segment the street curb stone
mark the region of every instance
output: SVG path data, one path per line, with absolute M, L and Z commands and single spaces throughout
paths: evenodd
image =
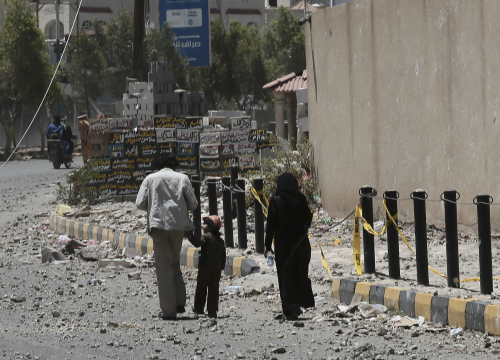
M 99 241 L 110 241 L 120 249 L 127 248 L 133 249 L 142 254 L 151 254 L 153 250 L 153 240 L 148 236 L 143 236 L 116 231 L 95 226 L 61 217 L 54 210 L 50 215 L 50 228 L 60 234 L 65 234 L 71 237 L 77 237 L 81 239 L 93 239 Z M 237 257 L 227 256 L 226 263 L 224 271 L 226 275 L 241 276 L 245 276 L 259 271 L 260 267 L 254 260 L 241 257 Z M 198 269 L 198 262 L 200 251 L 192 247 L 182 247 L 180 254 L 180 265 Z
M 394 306 L 394 300 L 399 292 L 399 302 L 395 308 L 411 317 L 424 316 L 427 321 L 433 321 L 437 323 L 448 324 L 453 327 L 464 327 L 468 329 L 484 332 L 494 335 L 500 335 L 500 306 L 478 301 L 473 301 L 469 299 L 455 298 L 443 295 L 435 295 L 422 292 L 394 287 L 388 287 L 376 284 L 370 284 L 363 281 L 342 278 L 332 283 L 331 296 L 343 303 L 350 305 L 355 288 L 357 294 L 366 293 L 369 286 L 369 304 L 383 304 L 388 300 Z M 364 284 L 359 288 L 357 284 Z

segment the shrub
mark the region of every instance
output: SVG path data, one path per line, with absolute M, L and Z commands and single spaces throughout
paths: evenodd
M 88 163 L 82 167 L 78 167 L 72 172 L 67 175 L 67 185 L 58 183 L 57 196 L 57 201 L 72 206 L 76 206 L 84 204 L 93 204 L 98 197 L 97 192 L 89 186 L 89 182 L 92 177 L 92 172 L 89 163 Z

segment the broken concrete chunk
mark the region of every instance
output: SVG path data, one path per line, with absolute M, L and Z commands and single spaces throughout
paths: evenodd
M 94 246 L 89 246 L 81 249 L 80 254 L 80 255 L 83 260 L 90 261 L 97 261 L 106 258 L 108 254 L 109 250 L 108 248 L 100 246 L 101 245 L 92 245 Z
M 51 262 L 58 260 L 63 261 L 61 260 L 66 260 L 66 258 L 63 253 L 57 250 L 46 247 L 45 246 L 42 250 L 42 263 Z
M 117 259 L 100 259 L 98 263 L 98 267 L 101 268 L 109 266 L 115 266 L 113 267 L 121 266 L 125 268 L 129 268 L 133 266 L 132 265 L 131 262 L 125 260 Z
M 131 280 L 137 280 L 141 279 L 141 273 L 140 271 L 136 271 L 128 274 L 128 278 Z

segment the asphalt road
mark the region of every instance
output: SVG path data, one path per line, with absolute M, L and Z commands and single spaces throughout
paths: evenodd
M 242 286 L 249 292 L 245 296 L 223 295 L 220 300 L 219 318 L 215 322 L 203 316 L 197 317 L 191 312 L 197 269 L 183 268 L 188 295 L 187 312 L 181 321 L 161 321 L 156 316 L 159 310 L 154 268 L 141 267 L 141 280 L 128 280 L 128 274 L 138 269 L 98 268 L 96 263 L 75 258 L 64 264 L 43 264 L 36 256 L 44 245 L 56 246 L 57 234 L 46 228 L 48 217 L 36 217 L 35 214 L 47 213 L 55 207 L 56 181 L 64 181 L 68 169 L 54 170 L 46 159 L 10 163 L 0 173 L 0 358 L 9 359 L 274 359 L 499 359 L 500 344 L 495 337 L 467 330 L 456 336 L 450 336 L 450 328 L 429 322 L 425 327 L 402 328 L 394 326 L 395 311 L 382 318 L 363 319 L 357 314 L 339 317 L 336 300 L 329 297 L 329 285 L 313 280 L 313 291 L 325 299 L 317 307 L 306 311 L 299 322 L 285 322 L 275 318 L 279 314 L 280 304 L 276 275 L 270 269 L 242 278 L 223 277 L 221 289 L 229 284 Z M 106 285 L 87 285 L 90 278 L 106 279 Z M 254 288 L 262 289 L 262 293 L 248 291 Z
M 9 161 L 0 171 L 0 189 L 11 188 L 18 188 L 28 184 L 36 185 L 50 181 L 58 181 L 61 177 L 63 175 L 71 171 L 76 166 L 83 166 L 83 160 L 81 156 L 74 158 L 74 162 L 70 169 L 66 169 L 63 164 L 61 168 L 57 170 L 53 168 L 52 163 L 45 159 L 21 161 Z M 0 162 L 0 167 L 3 166 L 4 162 Z

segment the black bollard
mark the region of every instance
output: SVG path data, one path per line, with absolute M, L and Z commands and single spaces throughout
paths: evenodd
M 230 174 L 231 176 L 231 187 L 233 187 L 234 188 L 236 181 L 238 178 L 238 171 L 239 169 L 237 165 L 232 165 Z M 234 220 L 237 216 L 237 203 L 236 196 L 233 192 L 232 197 L 232 217 Z
M 389 277 L 395 279 L 399 279 L 400 277 L 399 241 L 399 235 L 398 231 L 392 222 L 389 222 L 387 229 L 387 239 L 388 255 Z M 387 209 L 393 218 L 397 215 L 398 209 L 396 200 L 399 196 L 398 192 L 394 190 L 384 192 L 384 197 L 386 200 Z M 387 221 L 390 221 L 388 213 L 386 215 Z
M 442 196 L 442 200 L 444 200 L 445 216 L 446 247 L 447 261 L 447 271 L 448 285 L 449 287 L 460 288 L 459 260 L 458 243 L 457 209 L 456 202 L 459 199 L 458 192 L 454 190 L 445 190 Z
M 413 192 L 411 197 L 413 198 L 414 209 L 415 231 L 416 264 L 417 272 L 417 283 L 423 285 L 429 285 L 428 262 L 427 239 L 426 209 L 425 199 L 427 198 L 427 193 L 423 190 L 418 189 Z
M 260 202 L 256 199 L 254 199 L 255 224 L 255 231 L 256 253 L 264 253 L 264 216 L 262 206 Z M 263 190 L 263 179 L 259 178 L 254 179 L 253 185 L 259 197 L 262 204 L 264 204 L 263 195 L 259 195 Z
M 200 239 L 202 235 L 201 218 L 201 212 L 200 191 L 201 183 L 199 175 L 192 175 L 191 178 L 191 182 L 194 192 L 196 198 L 198 202 L 198 206 L 193 212 L 193 220 L 195 227 L 194 234 L 197 239 Z
M 364 273 L 375 273 L 375 260 L 374 239 L 374 235 L 369 233 L 363 228 L 363 238 L 364 260 Z M 363 186 L 360 190 L 362 209 L 362 213 L 365 220 L 373 227 L 373 212 L 372 197 L 363 195 L 373 195 L 373 188 L 369 186 Z
M 234 246 L 233 234 L 232 213 L 231 190 L 230 188 L 231 184 L 231 178 L 225 175 L 222 179 L 222 184 L 224 185 L 223 196 L 223 206 L 224 228 L 224 236 L 225 244 L 226 248 L 233 248 Z
M 217 205 L 216 184 L 216 180 L 214 179 L 207 179 L 206 182 L 208 189 L 208 193 L 209 211 L 209 215 L 218 215 Z
M 477 206 L 478 228 L 479 255 L 480 271 L 480 286 L 481 294 L 490 294 L 493 292 L 492 261 L 491 238 L 490 209 L 490 203 L 494 201 L 490 195 L 482 194 L 476 196 Z
M 245 191 L 245 179 L 237 179 L 236 181 L 237 201 L 237 208 L 238 240 L 238 247 L 241 249 L 247 249 L 247 237 L 246 218 Z

